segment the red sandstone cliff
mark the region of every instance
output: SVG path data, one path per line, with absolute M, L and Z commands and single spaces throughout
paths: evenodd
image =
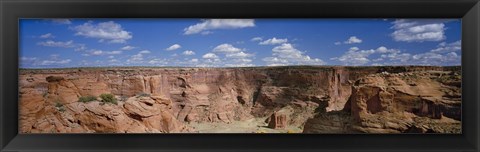
M 19 79 L 20 89 L 20 133 L 55 132 L 110 132 L 114 133 L 147 132 L 195 132 L 195 128 L 187 126 L 189 122 L 210 123 L 214 122 L 227 123 L 255 118 L 266 118 L 278 111 L 284 111 L 288 116 L 287 125 L 303 128 L 305 133 L 326 132 L 342 132 L 403 132 L 414 129 L 422 131 L 447 131 L 408 123 L 401 127 L 395 127 L 391 131 L 387 131 L 366 125 L 362 125 L 363 119 L 386 114 L 392 114 L 392 120 L 404 121 L 396 117 L 399 113 L 406 112 L 405 116 L 409 118 L 435 120 L 440 117 L 453 118 L 448 125 L 459 122 L 460 114 L 459 87 L 456 81 L 441 82 L 431 73 L 424 74 L 419 81 L 413 80 L 415 87 L 404 78 L 390 74 L 383 75 L 377 74 L 386 71 L 393 73 L 414 73 L 418 71 L 437 71 L 441 74 L 450 73 L 441 71 L 454 71 L 459 69 L 436 67 L 268 67 L 246 68 L 134 68 L 30 70 L 21 70 Z M 104 93 L 110 93 L 120 100 L 117 105 L 95 101 L 86 103 L 78 102 L 79 98 L 85 96 L 98 96 Z M 140 94 L 150 94 L 145 97 Z M 335 121 L 330 123 L 330 119 Z

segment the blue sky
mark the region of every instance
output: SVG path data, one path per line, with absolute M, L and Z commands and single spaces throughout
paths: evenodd
M 26 68 L 94 67 L 99 66 L 174 66 L 197 67 L 234 67 L 257 66 L 312 65 L 338 65 L 361 66 L 398 65 L 461 65 L 461 19 L 455 19 L 21 19 L 20 24 L 20 67 Z

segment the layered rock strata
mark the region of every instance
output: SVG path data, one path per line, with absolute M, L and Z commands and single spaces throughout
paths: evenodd
M 267 118 L 279 110 L 285 117 L 286 125 L 302 129 L 304 133 L 339 133 L 362 132 L 372 133 L 431 132 L 459 133 L 461 129 L 460 121 L 461 115 L 461 74 L 458 67 L 321 67 L 300 66 L 294 67 L 215 68 L 97 68 L 21 70 L 19 78 L 19 129 L 21 133 L 157 133 L 196 132 L 194 128 L 188 126 L 189 122 L 202 123 L 228 123 L 256 118 Z M 102 94 L 112 94 L 119 100 L 118 104 L 102 103 L 100 98 L 90 102 L 78 102 L 80 97 L 91 96 L 97 97 Z

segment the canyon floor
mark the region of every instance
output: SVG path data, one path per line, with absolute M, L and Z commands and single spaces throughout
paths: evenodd
M 301 133 L 302 131 L 300 128 L 291 126 L 281 129 L 273 129 L 268 127 L 268 123 L 265 122 L 266 118 L 253 118 L 248 120 L 240 121 L 234 121 L 230 123 L 192 123 L 187 125 L 189 126 L 196 130 L 197 133 Z
M 25 133 L 322 133 L 461 133 L 461 66 L 440 67 L 436 66 L 382 66 L 360 67 L 328 66 L 284 66 L 279 67 L 209 68 L 113 67 L 107 68 L 30 69 L 21 69 L 19 76 L 19 133 Z

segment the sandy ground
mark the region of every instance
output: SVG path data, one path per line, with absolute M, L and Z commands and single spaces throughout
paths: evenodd
M 242 121 L 236 121 L 229 123 L 220 123 L 222 122 L 214 123 L 197 123 L 193 122 L 188 124 L 189 126 L 194 128 L 199 133 L 301 133 L 303 129 L 291 127 L 287 127 L 286 129 L 275 129 L 267 128 L 268 124 L 264 122 L 266 118 L 253 118 L 248 120 Z

